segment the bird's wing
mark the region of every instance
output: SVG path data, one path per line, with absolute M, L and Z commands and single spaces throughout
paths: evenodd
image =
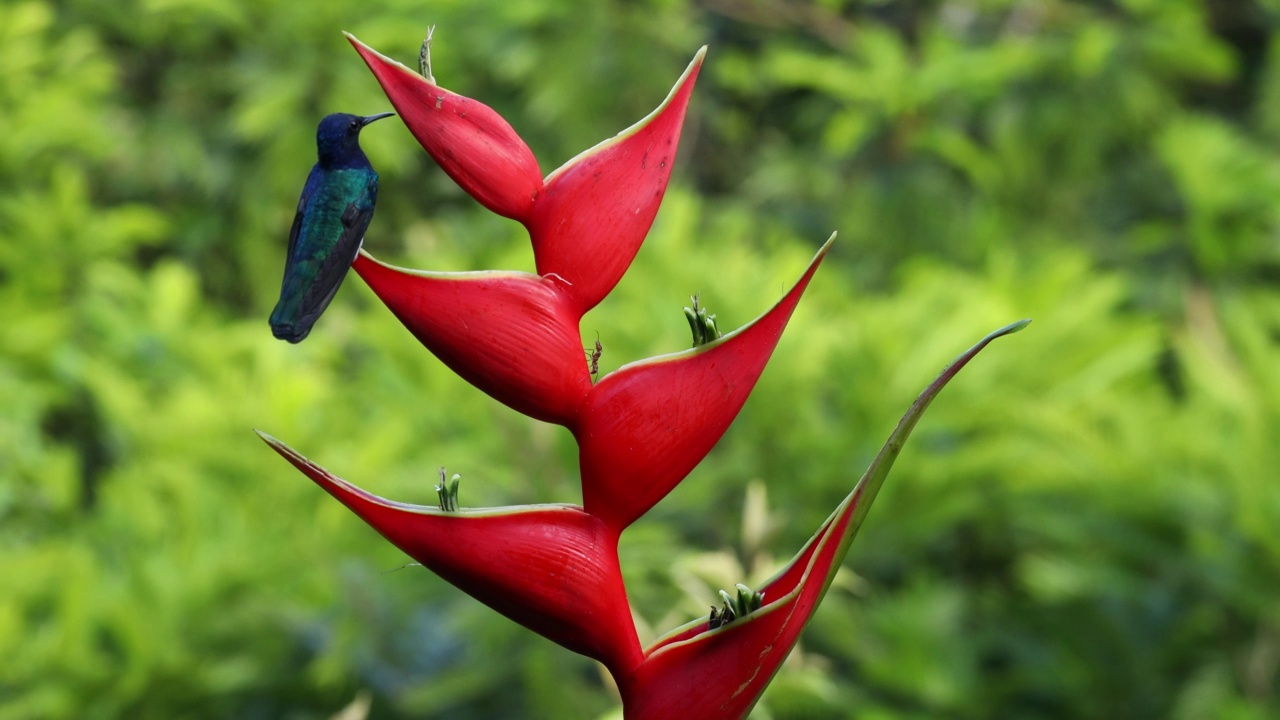
M 365 233 L 372 219 L 377 196 L 378 184 L 378 176 L 374 173 L 367 181 L 364 194 L 360 199 L 348 205 L 341 218 L 344 228 L 342 247 L 348 247 L 347 242 L 351 242 L 349 255 L 346 259 L 346 265 L 350 266 L 354 261 L 361 247 Z
M 324 259 L 310 288 L 304 304 L 304 315 L 313 322 L 329 304 L 358 253 L 365 233 L 372 219 L 376 199 L 377 181 L 376 176 L 367 185 L 363 196 L 348 204 L 341 217 L 343 228 L 342 235 L 336 247 L 345 250 L 341 252 L 334 252 Z
M 290 230 L 288 246 L 286 256 L 286 262 L 284 276 L 287 280 L 296 261 L 295 253 L 302 225 L 305 210 L 310 193 L 310 177 L 300 196 L 294 219 Z M 314 168 L 311 174 L 315 174 Z
M 300 197 L 290 232 L 288 248 L 287 252 L 290 259 L 293 257 L 302 224 L 307 197 L 307 193 L 305 191 Z

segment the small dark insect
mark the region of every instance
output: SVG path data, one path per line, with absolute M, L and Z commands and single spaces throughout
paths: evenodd
M 458 512 L 458 493 L 461 476 L 455 473 L 450 479 L 446 480 L 446 471 L 445 467 L 439 467 L 439 474 L 440 482 L 435 487 L 439 500 L 439 509 L 445 512 Z
M 602 354 L 603 348 L 598 336 L 594 344 L 594 350 L 589 353 L 589 357 L 590 361 L 589 370 L 591 376 L 594 377 L 598 374 L 599 368 L 599 360 Z

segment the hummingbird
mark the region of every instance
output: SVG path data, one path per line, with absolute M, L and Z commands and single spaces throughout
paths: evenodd
M 337 291 L 356 256 L 373 215 L 377 196 L 378 176 L 358 143 L 360 131 L 371 122 L 396 114 L 388 112 L 367 116 L 339 113 L 326 116 L 317 127 L 318 159 L 304 185 L 291 229 L 280 297 L 270 317 L 271 332 L 277 338 L 296 344 L 304 340 Z

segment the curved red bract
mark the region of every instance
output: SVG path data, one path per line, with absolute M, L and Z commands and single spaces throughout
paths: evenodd
M 521 272 L 436 273 L 405 270 L 381 263 L 362 251 L 352 267 L 420 342 L 456 373 L 481 390 L 519 412 L 546 422 L 571 424 L 592 385 L 578 329 L 579 318 L 558 281 Z
M 439 87 L 417 73 L 370 48 L 348 34 L 348 39 L 368 65 L 407 128 L 443 170 L 463 189 L 484 206 L 497 214 L 519 220 L 526 219 L 542 187 L 541 173 L 533 153 L 505 119 L 482 103 Z
M 598 304 L 617 284 L 636 255 L 656 215 L 671 174 L 688 105 L 705 53 L 705 48 L 699 52 L 661 105 L 650 115 L 618 135 L 577 156 L 549 176 L 527 222 L 538 272 L 564 278 L 581 314 Z
M 835 237 L 822 247 L 798 282 L 774 307 L 748 325 L 706 346 L 621 367 L 601 380 L 588 395 L 577 423 L 571 427 L 579 444 L 584 508 L 620 529 L 628 526 L 674 489 L 713 447 L 740 411 L 777 344 L 796 305 Z
M 452 512 L 388 501 L 360 489 L 335 476 L 269 435 L 258 433 L 267 444 L 409 556 L 480 601 L 513 620 L 575 652 L 597 659 L 615 672 L 624 672 L 639 663 L 640 651 L 617 560 L 617 535 L 603 523 L 576 506 L 550 505 Z

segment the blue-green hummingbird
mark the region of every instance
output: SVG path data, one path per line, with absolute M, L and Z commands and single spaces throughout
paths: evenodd
M 395 114 L 388 112 L 367 116 L 340 113 L 328 115 L 319 124 L 317 131 L 318 160 L 312 169 L 303 188 L 291 230 L 280 298 L 269 318 L 274 337 L 296 343 L 302 341 L 333 298 L 357 254 L 374 212 L 379 177 L 359 145 L 359 134 L 367 124 Z

